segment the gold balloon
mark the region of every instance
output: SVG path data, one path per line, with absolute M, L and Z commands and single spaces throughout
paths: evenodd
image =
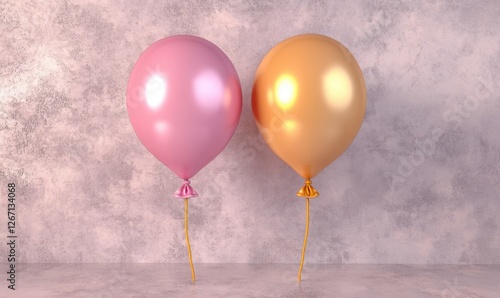
M 350 145 L 360 128 L 366 110 L 366 87 L 362 72 L 357 62 L 347 48 L 337 41 L 326 36 L 314 34 L 305 34 L 292 37 L 283 41 L 270 50 L 261 63 L 256 73 L 252 94 L 252 109 L 259 131 L 272 150 L 301 176 L 309 180 L 340 156 Z M 300 191 L 308 197 L 313 197 L 319 195 L 306 187 Z

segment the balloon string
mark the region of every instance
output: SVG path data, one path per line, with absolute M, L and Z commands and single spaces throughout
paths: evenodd
M 192 280 L 194 283 L 195 279 L 195 273 L 192 258 L 191 248 L 190 245 L 188 231 L 188 198 L 185 198 L 185 228 L 186 242 L 187 246 L 188 254 L 190 265 L 192 277 Z
M 300 284 L 301 280 L 301 275 L 303 267 L 305 255 L 306 248 L 308 236 L 309 226 L 309 219 L 310 199 L 308 198 L 306 198 L 306 226 L 304 239 L 302 251 L 301 260 L 299 269 L 298 274 L 298 281 Z

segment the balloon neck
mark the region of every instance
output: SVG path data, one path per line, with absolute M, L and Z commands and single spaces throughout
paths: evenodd
M 177 198 L 183 199 L 187 198 L 196 197 L 198 196 L 198 193 L 190 186 L 190 182 L 189 179 L 184 179 L 183 184 L 175 193 L 174 196 Z
M 300 197 L 310 198 L 314 198 L 318 196 L 319 196 L 319 192 L 312 186 L 312 182 L 308 177 L 305 181 L 305 185 L 298 191 L 296 195 Z

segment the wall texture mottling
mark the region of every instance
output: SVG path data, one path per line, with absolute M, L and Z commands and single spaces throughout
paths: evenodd
M 190 201 L 190 234 L 194 262 L 298 263 L 304 228 L 304 200 L 294 196 L 304 181 L 270 151 L 260 138 L 251 114 L 250 95 L 254 72 L 267 51 L 283 39 L 301 33 L 321 33 L 339 40 L 351 50 L 364 72 L 368 90 L 367 114 L 360 132 L 348 151 L 313 180 L 322 196 L 312 201 L 310 234 L 306 263 L 500 263 L 500 71 L 500 6 L 497 1 L 284 1 L 173 1 L 6 1 L 0 1 L 0 175 L 2 199 L 5 195 L 7 182 L 14 181 L 18 186 L 19 262 L 187 262 L 183 230 L 183 202 L 171 197 L 181 181 L 142 147 L 129 122 L 124 100 L 129 71 L 142 51 L 154 41 L 173 34 L 194 34 L 210 40 L 223 49 L 235 65 L 243 85 L 244 103 L 240 125 L 226 150 L 191 181 L 201 196 Z M 5 216 L 1 215 L 1 238 L 5 239 Z M 0 258 L 5 261 L 6 248 L 0 250 Z M 1 200 L 1 210 L 6 210 L 6 199 Z

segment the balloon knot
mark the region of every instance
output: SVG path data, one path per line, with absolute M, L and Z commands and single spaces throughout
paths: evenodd
M 319 192 L 312 186 L 312 182 L 308 177 L 305 181 L 305 185 L 298 191 L 296 195 L 300 197 L 313 198 L 319 196 Z
M 189 198 L 198 196 L 198 193 L 190 186 L 190 182 L 189 179 L 184 179 L 183 181 L 183 185 L 175 192 L 174 196 L 181 199 Z

